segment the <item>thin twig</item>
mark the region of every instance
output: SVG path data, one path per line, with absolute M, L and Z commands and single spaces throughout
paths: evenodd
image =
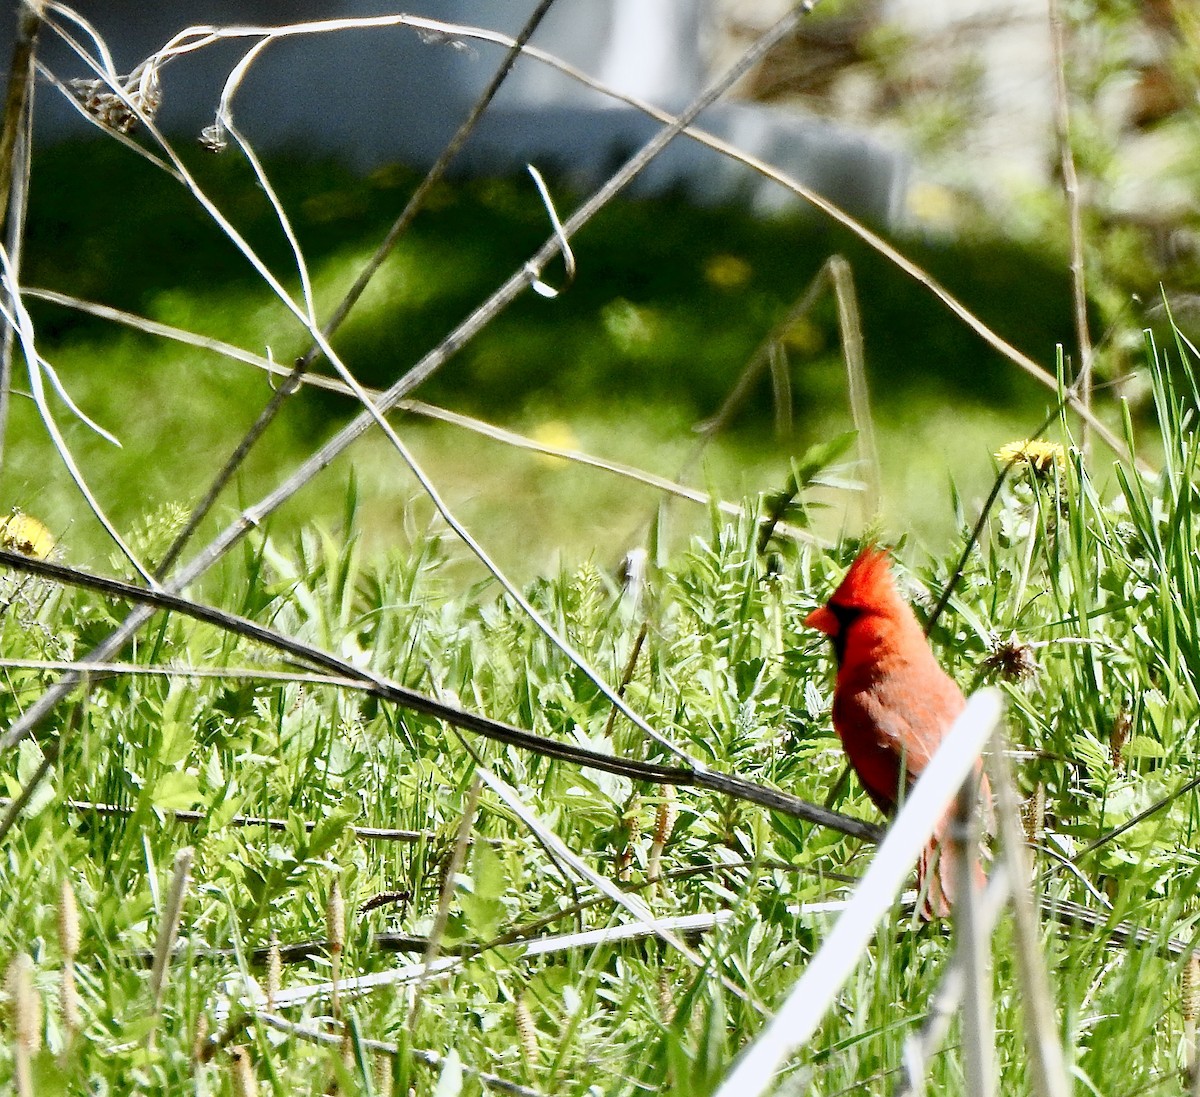
M 998 750 L 987 758 L 996 802 L 996 815 L 1000 838 L 1012 885 L 1012 902 L 1014 918 L 1014 940 L 1027 1047 L 1030 1051 L 1032 1088 L 1037 1097 L 1069 1097 L 1073 1089 L 1068 1074 L 1049 976 L 1043 952 L 1034 899 L 1030 889 L 1030 868 L 1019 818 L 1019 802 L 1008 760 L 1003 750 Z
M 169 591 L 179 591 L 204 573 L 254 527 L 302 488 L 367 430 L 373 422 L 442 366 L 457 351 L 518 296 L 531 278 L 528 263 L 512 276 L 436 347 L 411 368 L 376 403 L 369 406 L 300 465 L 282 484 L 244 511 L 166 584 Z M 659 131 L 564 222 L 562 235 L 569 238 L 626 188 L 647 165 L 704 110 L 765 56 L 777 43 L 785 39 L 816 4 L 816 0 L 807 0 L 774 23 L 728 70 L 706 88 L 679 117 Z M 7 739 L 16 742 L 41 723 L 78 683 L 78 675 L 67 674 L 34 702 L 9 730 Z M 91 659 L 104 660 L 124 646 L 153 613 L 143 608 L 134 611 L 88 654 Z M 529 260 L 539 270 L 559 251 L 559 237 L 555 233 Z
M 893 1097 L 924 1097 L 924 1080 L 927 1064 L 941 1049 L 966 988 L 965 969 L 968 957 L 957 951 L 950 959 L 931 998 L 925 1019 L 919 1032 L 909 1037 L 904 1044 L 902 1074 Z M 978 927 L 981 935 L 988 936 L 993 932 L 1007 901 L 1011 886 L 1007 868 L 1001 864 L 990 875 L 987 886 L 978 902 Z
M 568 846 L 521 798 L 515 789 L 485 766 L 480 766 L 478 772 L 483 781 L 538 839 L 559 862 L 565 864 L 576 877 L 589 883 L 634 917 L 641 928 L 646 929 L 685 958 L 699 970 L 706 968 L 705 960 L 680 937 L 670 922 L 655 918 L 649 906 L 637 895 L 623 891 L 618 884 L 594 869 Z M 723 973 L 717 973 L 721 984 L 737 998 L 761 1014 L 766 1014 L 766 1008 L 756 997 L 752 988 L 742 986 Z
M 618 695 L 623 697 L 625 692 L 633 678 L 638 660 L 648 633 L 648 623 L 643 622 L 636 637 L 617 688 Z M 618 709 L 614 705 L 610 710 L 604 729 L 603 738 L 611 738 Z
M 542 929 L 613 901 L 606 895 L 598 893 L 513 928 L 483 943 L 441 943 L 441 954 L 472 959 L 507 945 L 524 945 L 536 942 Z M 707 874 L 725 874 L 731 870 L 755 868 L 791 874 L 816 873 L 813 869 L 788 862 L 745 859 L 731 862 L 716 861 L 669 870 L 656 879 L 619 884 L 622 891 L 633 893 L 649 889 L 663 882 Z M 252 964 L 268 964 L 273 949 L 282 963 L 300 963 L 327 951 L 329 943 L 323 937 L 258 947 L 244 953 Z M 398 932 L 381 932 L 373 935 L 372 943 L 379 951 L 387 953 L 425 954 L 430 937 Z M 651 931 L 639 924 L 620 924 L 597 930 L 579 930 L 590 935 L 581 947 L 599 946 L 653 935 Z M 724 908 L 710 915 L 682 915 L 670 924 L 687 939 L 696 938 L 733 916 L 731 911 Z M 788 913 L 798 917 L 836 912 L 845 906 L 844 898 L 788 906 Z M 193 949 L 192 955 L 199 959 L 224 961 L 237 956 L 241 950 L 231 947 Z M 153 950 L 136 950 L 125 955 L 144 964 L 153 963 Z M 821 871 L 822 879 L 853 884 L 857 879 L 841 874 Z M 360 920 L 372 909 L 369 901 L 357 909 Z M 475 837 L 475 841 L 495 844 L 499 840 Z
M 87 672 L 94 678 L 128 676 L 157 676 L 171 678 L 245 680 L 255 682 L 273 682 L 331 686 L 349 690 L 364 690 L 368 688 L 364 683 L 339 676 L 249 667 L 203 667 L 192 665 L 154 664 L 146 665 L 127 662 L 92 663 L 75 660 L 29 659 L 0 657 L 0 667 L 10 669 Z
M 788 331 L 810 312 L 829 284 L 829 261 L 823 264 L 798 299 L 755 349 L 716 413 L 696 426 L 695 431 L 700 436 L 685 458 L 676 477 L 677 481 L 686 481 L 692 474 L 704 451 L 713 438 L 726 427 L 746 399 L 765 368 L 769 365 L 772 348 L 786 337 Z
M 743 778 L 708 770 L 700 771 L 632 760 L 542 736 L 459 709 L 399 685 L 374 672 L 234 614 L 163 591 L 152 591 L 116 580 L 94 576 L 55 562 L 38 560 L 0 549 L 0 565 L 139 603 L 148 617 L 157 609 L 169 609 L 267 645 L 313 665 L 370 684 L 373 695 L 443 721 L 455 727 L 548 756 L 640 780 L 706 789 L 752 802 L 869 841 L 879 841 L 882 827 L 824 809 L 794 796 Z M 0 740 L 0 749 L 13 746 L 29 733 L 16 722 Z M 8 832 L 14 816 L 12 807 L 0 829 L 0 840 Z M 22 806 L 33 788 L 26 786 L 18 800 Z M 47 754 L 57 740 L 48 741 Z
M 981 508 L 975 524 L 965 543 L 957 563 L 927 620 L 924 631 L 927 636 L 931 633 L 963 575 L 971 553 L 979 541 L 991 511 L 1010 472 L 1021 459 L 1021 454 L 1015 454 L 998 472 L 988 496 Z M 1068 388 L 1053 410 L 1030 437 L 1037 440 L 1061 416 L 1064 406 L 1072 400 L 1072 389 Z
M 183 904 L 186 897 L 194 854 L 193 848 L 185 847 L 178 851 L 174 860 L 172 877 L 166 901 L 160 914 L 160 921 L 150 981 L 151 1017 L 157 1018 L 161 1010 L 167 983 L 166 977 L 181 919 Z M 151 1028 L 146 1035 L 147 1042 L 152 1041 L 155 1029 Z
M 1171 804 L 1177 799 L 1200 786 L 1200 775 L 1187 781 L 1175 791 L 1162 797 L 1124 822 L 1101 835 L 1076 853 L 1071 859 L 1076 864 L 1089 855 Z
M 613 474 L 706 507 L 714 507 L 732 518 L 747 517 L 748 511 L 740 505 L 633 466 L 592 455 L 579 450 L 554 446 L 488 422 L 415 399 L 404 399 L 396 402 L 395 409 L 458 427 L 509 446 L 560 459 Z M 253 366 L 274 376 L 287 377 L 294 371 L 269 359 L 216 339 L 194 333 L 114 308 L 51 290 L 25 287 L 24 296 L 48 301 L 120 323 L 137 330 L 203 349 Z M 301 384 L 351 397 L 355 394 L 341 379 L 318 373 L 305 373 L 300 378 Z M 809 531 L 781 521 L 774 531 L 792 539 L 820 543 L 819 539 Z M 381 390 L 363 387 L 373 401 L 378 402 Z
M 800 197 L 849 230 L 937 297 L 948 309 L 995 350 L 1043 386 L 1056 389 L 1055 378 L 989 328 L 930 275 L 879 236 L 818 193 L 777 168 L 690 124 L 678 130 L 692 140 L 744 165 Z M 452 37 L 473 38 L 511 47 L 515 39 L 500 32 L 411 16 L 396 16 L 359 19 L 342 19 L 280 27 L 259 27 L 205 28 L 203 40 L 187 48 L 197 48 L 225 38 L 316 34 L 338 29 L 404 25 L 431 30 Z M 673 126 L 679 119 L 654 105 L 610 87 L 560 59 L 533 46 L 525 46 L 524 53 L 596 91 L 639 110 L 663 124 Z M 1070 405 L 1115 452 L 1142 471 L 1150 470 L 1126 449 L 1122 441 L 1072 392 Z M 548 245 L 531 260 L 535 269 L 554 255 L 556 248 Z M 738 78 L 762 57 L 757 51 L 746 67 L 738 62 Z M 811 0 L 798 10 L 799 15 L 807 15 L 819 0 Z M 564 234 L 569 237 L 580 227 L 569 220 L 564 226 Z M 175 37 L 179 40 L 197 32 L 194 27 Z M 159 52 L 165 55 L 177 48 L 172 45 Z M 625 182 L 616 183 L 615 175 L 609 182 L 623 189 Z M 775 35 L 775 26 L 765 33 Z M 769 49 L 778 39 L 772 37 Z M 750 49 L 758 51 L 758 42 Z
M 1060 0 L 1049 0 L 1049 14 L 1055 75 L 1055 117 L 1064 191 L 1068 210 L 1070 238 L 1070 265 L 1077 345 L 1079 356 L 1075 381 L 1081 404 L 1090 411 L 1092 404 L 1091 374 L 1094 356 L 1088 323 L 1082 205 L 1071 140 L 1069 95 L 1066 79 L 1066 33 Z M 1089 448 L 1089 420 L 1085 418 L 1082 425 L 1081 447 L 1086 455 Z
M 323 1031 L 312 1026 L 294 1022 L 270 1012 L 255 1011 L 254 1018 L 270 1028 L 313 1042 L 333 1046 L 341 1046 L 345 1037 L 339 1033 Z M 476 1079 L 490 1090 L 519 1097 L 544 1097 L 539 1091 L 503 1078 L 499 1076 L 462 1063 L 462 1070 Z M 439 1071 L 445 1064 L 444 1057 L 432 1051 L 407 1047 L 403 1052 L 424 1065 Z M 401 1054 L 401 1048 L 395 1043 L 364 1038 L 361 1042 L 363 1047 L 368 1050 L 397 1057 Z
M 962 955 L 961 968 L 964 978 L 962 1041 L 967 1090 L 975 1097 L 993 1097 L 996 1091 L 995 1019 L 990 964 L 990 934 L 985 928 L 980 894 L 975 888 L 975 869 L 979 854 L 979 778 L 974 771 L 959 789 L 950 834 L 950 862 L 946 867 L 953 875 L 956 893 L 954 912 L 956 955 Z
M 15 174 L 14 159 L 19 134 L 26 128 L 27 105 L 32 93 L 37 35 L 43 19 L 39 4 L 26 3 L 19 6 L 13 52 L 6 92 L 3 125 L 0 131 L 0 228 L 6 224 L 9 199 Z
M 475 776 L 468 792 L 451 856 L 445 870 L 433 924 L 426 942 L 423 958 L 424 973 L 415 983 L 408 1013 L 407 1028 L 410 1033 L 414 1032 L 422 1000 L 422 990 L 439 956 L 454 897 L 458 887 L 458 875 L 464 866 L 472 838 L 483 782 L 481 777 Z
M 439 837 L 437 831 L 347 825 L 346 832 L 359 840 L 410 843 L 433 840 Z M 75 799 L 56 801 L 62 807 L 72 811 L 106 817 L 131 817 L 138 809 L 113 804 Z M 261 827 L 267 830 L 281 832 L 297 825 L 295 820 L 263 816 L 235 815 L 222 822 L 222 826 L 237 828 Z M 193 810 L 156 808 L 157 812 L 175 822 L 186 824 L 202 824 L 210 819 L 210 813 Z M 319 824 L 312 820 L 305 820 L 300 825 L 310 834 Z M 503 839 L 480 839 L 488 844 L 497 847 L 503 845 Z M 12 797 L 0 797 L 0 804 L 9 805 L 15 802 Z
M 322 332 L 327 341 L 339 329 L 371 281 L 412 223 L 432 188 L 440 181 L 515 64 L 523 47 L 555 0 L 542 0 L 508 50 L 487 87 L 410 198 L 404 209 L 326 322 Z M 286 397 L 323 354 L 319 339 L 296 363 L 286 382 L 273 396 L 241 443 L 236 449 L 190 516 L 186 525 L 170 546 L 160 569 L 164 574 L 175 561 L 242 463 L 250 449 L 277 414 Z
M 849 404 L 857 436 L 856 441 L 866 487 L 862 499 L 864 526 L 876 519 L 882 505 L 882 476 L 869 398 L 869 388 L 866 375 L 862 327 L 850 264 L 841 255 L 833 255 L 828 262 L 836 299 L 840 334 L 847 374 Z
M 468 114 L 410 198 L 404 209 L 329 320 L 329 324 L 336 329 L 360 297 L 368 283 L 409 227 L 432 189 L 444 176 L 446 171 L 465 143 L 512 69 L 531 37 L 546 15 L 554 0 L 541 0 L 517 36 L 506 43 L 507 51 L 500 65 Z
M 253 447 L 273 421 L 286 400 L 299 386 L 307 365 L 304 358 L 300 358 L 272 394 L 213 480 L 202 499 L 191 511 L 183 527 L 173 539 L 154 573 L 156 580 L 160 582 L 168 576 L 175 563 Z
M 32 134 L 33 68 L 37 32 L 40 25 L 40 13 L 31 5 L 21 9 L 6 102 L 3 132 L 0 136 L 0 224 L 3 228 L 6 249 L 13 258 L 15 269 L 21 269 L 31 161 Z M 4 468 L 16 338 L 16 324 L 6 323 L 0 348 L 0 471 Z M 6 306 L 16 314 L 11 301 Z
M 921 1030 L 906 1039 L 901 1076 L 893 1097 L 923 1097 L 925 1090 L 925 1069 L 931 1059 L 940 1052 L 966 988 L 965 969 L 967 957 L 956 951 L 942 973 L 942 977 L 930 999 Z M 979 935 L 989 936 L 994 932 L 1008 898 L 1010 887 L 1007 868 L 1001 863 L 988 878 L 988 885 L 978 899 Z
M 78 465 L 51 410 L 43 381 L 43 374 L 77 418 L 109 441 L 117 443 L 114 437 L 87 417 L 73 402 L 60 381 L 54 368 L 37 350 L 35 328 L 21 297 L 16 257 L 9 254 L 7 248 L 0 248 L 0 283 L 4 291 L 0 299 L 0 314 L 19 341 L 26 362 L 31 393 L 40 417 L 56 451 L 90 510 L 114 543 L 148 584 L 154 585 L 153 577 L 131 549 L 104 511 Z

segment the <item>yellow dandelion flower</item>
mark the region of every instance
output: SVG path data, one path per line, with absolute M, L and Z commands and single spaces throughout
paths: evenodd
M 1027 466 L 1036 475 L 1047 475 L 1054 469 L 1064 467 L 1066 460 L 1066 451 L 1061 444 L 1039 440 L 1026 440 L 1005 443 L 995 454 L 996 460 L 1006 467 L 1010 463 Z
M 746 260 L 732 254 L 722 253 L 711 256 L 707 261 L 704 268 L 704 278 L 710 285 L 718 289 L 735 289 L 745 284 L 752 277 L 753 269 Z
M 579 448 L 579 442 L 569 425 L 557 420 L 549 420 L 538 424 L 530 433 L 531 439 L 542 445 L 562 450 L 573 450 Z M 540 453 L 536 455 L 538 461 L 547 465 L 556 466 L 565 464 L 566 460 L 552 454 Z
M 908 214 L 917 225 L 927 229 L 946 231 L 953 230 L 960 222 L 963 210 L 961 201 L 951 188 L 929 182 L 918 182 L 909 189 L 907 200 Z
M 55 540 L 45 525 L 36 518 L 15 510 L 12 514 L 0 520 L 0 546 L 9 551 L 42 560 L 49 558 L 55 548 Z
M 782 336 L 782 342 L 787 349 L 803 355 L 810 356 L 818 354 L 825 346 L 825 336 L 820 327 L 806 318 L 800 318 L 788 327 Z

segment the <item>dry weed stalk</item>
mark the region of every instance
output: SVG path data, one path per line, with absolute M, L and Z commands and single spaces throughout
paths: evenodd
M 177 852 L 174 862 L 171 882 L 162 913 L 150 982 L 153 1015 L 157 1017 L 161 1011 L 166 988 L 167 976 L 172 953 L 177 937 L 189 883 L 194 851 L 191 847 L 184 847 Z M 148 1042 L 153 1039 L 152 1028 L 147 1035 Z

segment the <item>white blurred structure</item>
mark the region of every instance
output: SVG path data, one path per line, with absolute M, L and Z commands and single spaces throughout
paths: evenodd
M 362 170 L 393 161 L 428 164 L 444 146 L 504 56 L 501 47 L 474 40 L 429 40 L 404 27 L 289 38 L 271 45 L 257 61 L 235 103 L 239 125 L 259 148 L 296 148 L 319 155 L 336 154 Z M 582 186 L 595 185 L 657 129 L 659 123 L 529 58 L 522 58 L 459 160 L 459 169 L 481 174 L 518 172 L 526 162 L 564 173 Z M 673 111 L 683 107 L 710 78 L 705 36 L 711 28 L 711 0 L 557 0 L 533 42 L 624 92 Z M 907 175 L 907 157 L 879 141 L 787 108 L 728 101 L 706 111 L 700 123 L 734 144 L 779 166 L 859 216 L 885 223 L 901 206 Z M 195 24 L 252 24 L 385 14 L 399 10 L 376 0 L 165 0 L 148 6 L 141 0 L 77 0 L 77 6 L 104 34 L 120 69 L 127 72 L 184 26 Z M 797 202 L 781 188 L 693 142 L 677 138 L 637 184 L 642 190 L 682 187 L 698 199 L 711 201 L 742 197 L 764 210 Z M 161 124 L 170 132 L 198 132 L 211 121 L 222 81 L 249 46 L 231 41 L 175 60 L 163 70 Z M 415 0 L 402 10 L 449 22 L 485 26 L 514 35 L 534 9 L 537 0 Z M 83 123 L 45 91 L 39 97 L 42 136 L 82 132 Z M 63 76 L 85 75 L 81 63 L 48 39 L 46 56 Z
M 1048 181 L 1054 143 L 1054 64 L 1047 0 L 885 0 L 882 13 L 886 20 L 917 43 L 929 81 L 952 83 L 956 70 L 973 73 L 975 93 L 969 153 L 962 168 L 977 182 L 984 180 L 990 186 L 1027 186 Z

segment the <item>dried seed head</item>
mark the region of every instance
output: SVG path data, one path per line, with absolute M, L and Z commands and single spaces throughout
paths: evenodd
M 656 815 L 654 842 L 659 845 L 664 845 L 671 835 L 678 816 L 678 807 L 674 786 L 667 785 L 662 788 L 661 796 Z
M 161 107 L 162 95 L 157 66 L 149 61 L 141 64 L 126 77 L 118 78 L 119 94 L 106 79 L 76 79 L 68 82 L 68 87 L 86 112 L 106 127 L 126 135 L 135 130 L 139 122 L 138 112 L 152 123 Z
M 376 1058 L 375 1077 L 375 1087 L 378 1097 L 391 1097 L 394 1079 L 393 1070 L 393 1062 L 391 1056 L 383 1055 Z
M 627 882 L 630 878 L 631 867 L 635 856 L 635 849 L 642 836 L 642 828 L 640 814 L 642 803 L 639 793 L 632 793 L 626 804 L 621 820 L 627 836 L 623 847 L 618 854 L 616 865 L 618 881 Z
M 640 814 L 642 803 L 641 796 L 635 792 L 630 797 L 627 803 L 624 814 L 624 821 L 628 831 L 629 845 L 634 845 L 642 838 L 642 826 Z
M 1001 641 L 997 638 L 992 638 L 990 645 L 990 652 L 984 662 L 985 667 L 991 672 L 1008 681 L 1017 682 L 1033 678 L 1040 669 L 1033 652 L 1032 647 L 1020 640 L 1014 630 L 1006 641 Z
M 657 977 L 657 997 L 660 1016 L 664 1024 L 671 1024 L 675 1015 L 675 1004 L 672 990 L 671 977 L 671 969 L 664 966 L 660 966 Z
M 536 1067 L 539 1055 L 539 1048 L 536 1029 L 531 1011 L 523 992 L 517 999 L 514 1006 L 514 1022 L 519 1037 L 523 1058 L 528 1068 L 532 1069 Z
M 1184 1021 L 1194 1025 L 1200 1013 L 1200 952 L 1192 951 L 1189 955 L 1183 969 L 1182 976 L 1182 1010 Z
M 1022 804 L 1021 814 L 1026 843 L 1032 847 L 1039 845 L 1044 837 L 1045 807 L 1045 784 L 1039 781 L 1035 786 L 1029 798 Z
M 69 1042 L 81 1028 L 81 1014 L 79 997 L 72 964 L 66 964 L 61 972 L 60 983 L 59 1008 L 66 1039 Z
M 256 1079 L 248 1051 L 242 1047 L 234 1046 L 229 1051 L 232 1067 L 232 1080 L 235 1097 L 257 1097 L 258 1091 Z
M 268 955 L 267 966 L 267 980 L 266 995 L 268 1011 L 274 1012 L 276 997 L 280 988 L 282 967 L 281 955 L 276 935 L 272 934 Z
M 14 1039 L 19 1050 L 26 1055 L 33 1055 L 41 1048 L 41 1003 L 33 984 L 34 964 L 28 953 L 20 952 L 15 955 L 9 965 L 7 975 L 7 988 L 9 996 Z
M 327 901 L 326 914 L 327 937 L 329 942 L 330 951 L 335 954 L 342 953 L 345 941 L 345 906 L 340 887 L 339 881 L 335 878 L 332 883 Z
M 1119 771 L 1123 769 L 1124 765 L 1123 750 L 1132 729 L 1132 716 L 1128 710 L 1122 708 L 1117 714 L 1110 733 L 1110 753 L 1113 766 Z
M 78 909 L 74 892 L 69 880 L 64 878 L 60 890 L 57 912 L 57 927 L 60 946 L 66 964 L 71 964 L 77 955 L 80 941 L 80 933 Z

